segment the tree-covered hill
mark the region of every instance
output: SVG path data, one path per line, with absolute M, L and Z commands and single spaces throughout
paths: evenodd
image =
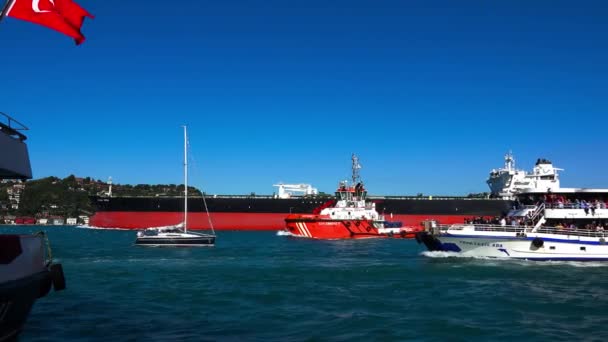
M 0 183 L 0 205 L 0 215 L 7 214 L 23 216 L 60 216 L 75 217 L 81 215 L 91 216 L 94 212 L 94 208 L 91 204 L 90 196 L 107 196 L 109 188 L 107 183 L 87 177 L 82 179 L 71 175 L 63 179 L 56 177 L 49 177 L 28 181 L 24 183 Z M 183 196 L 184 185 L 167 184 L 153 185 L 146 184 L 130 185 L 112 184 L 112 196 L 150 196 L 154 197 L 165 196 Z M 15 191 L 21 185 L 25 185 L 20 191 L 19 209 L 12 209 L 10 205 L 16 201 L 11 201 L 7 190 Z M 188 191 L 193 196 L 203 196 L 198 189 L 189 186 Z

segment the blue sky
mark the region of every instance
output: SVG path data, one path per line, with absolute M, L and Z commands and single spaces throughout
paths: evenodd
M 372 194 L 459 194 L 487 191 L 485 180 L 490 169 L 502 166 L 504 153 L 512 149 L 521 168 L 530 169 L 538 156 L 550 159 L 563 169 L 562 186 L 607 187 L 608 105 L 608 3 L 601 1 L 203 1 L 155 2 L 138 0 L 79 1 L 96 19 L 86 20 L 82 31 L 88 39 L 78 48 L 69 37 L 10 17 L 0 24 L 3 77 L 0 87 L 0 110 L 11 114 L 29 127 L 28 140 L 35 177 L 76 175 L 105 179 L 111 175 L 116 183 L 181 183 L 182 125 L 189 125 L 192 162 L 191 183 L 212 194 L 272 194 L 274 182 L 311 183 L 322 191 L 332 192 L 338 180 L 349 177 L 351 152 L 360 155 L 363 177 Z

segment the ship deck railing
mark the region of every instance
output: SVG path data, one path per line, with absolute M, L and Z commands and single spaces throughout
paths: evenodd
M 582 203 L 570 203 L 566 204 L 562 203 L 547 203 L 546 205 L 546 209 L 585 209 Z M 593 203 L 589 203 L 587 207 L 587 209 L 591 210 L 591 205 L 593 204 L 594 209 L 605 209 L 607 208 L 606 203 L 602 202 L 600 202 L 597 206 Z
M 24 125 L 7 114 L 0 111 L 0 131 L 7 135 L 12 137 L 21 141 L 24 141 L 28 138 L 22 133 L 18 131 L 28 130 L 28 128 Z
M 607 237 L 608 233 L 603 230 L 584 229 L 578 228 L 556 227 L 540 227 L 535 230 L 533 226 L 507 226 L 483 224 L 454 224 L 452 225 L 438 225 L 437 227 L 441 232 L 445 232 L 448 230 L 460 230 L 469 229 L 473 227 L 474 231 L 487 232 L 525 233 L 534 233 L 549 234 L 575 236 L 590 237 Z

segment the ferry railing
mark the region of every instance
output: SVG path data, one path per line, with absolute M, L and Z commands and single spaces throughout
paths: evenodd
M 532 221 L 536 223 L 537 221 L 544 212 L 545 206 L 544 202 L 543 204 L 542 202 L 532 214 L 530 218 Z
M 451 225 L 439 225 L 437 226 L 442 233 L 448 230 L 464 230 L 473 227 L 474 231 L 496 232 L 519 233 L 532 233 L 533 227 L 529 226 L 507 226 L 495 225 L 473 224 L 455 224 Z M 608 232 L 605 232 L 603 229 L 599 230 L 561 227 L 539 227 L 534 233 L 550 234 L 574 236 L 587 237 L 608 237 Z
M 459 230 L 470 229 L 471 227 L 476 231 L 501 232 L 509 232 L 513 233 L 530 232 L 532 231 L 533 227 L 529 226 L 514 226 L 510 225 L 506 226 L 486 224 L 455 224 L 451 225 L 439 225 L 441 230 Z
M 584 209 L 584 205 L 581 203 L 566 203 L 568 204 L 560 203 L 547 203 L 546 206 L 547 209 Z M 606 209 L 608 205 L 604 202 L 600 202 L 596 204 L 592 202 L 587 204 L 587 208 L 590 209 L 592 205 L 595 209 Z
M 18 131 L 24 131 L 29 129 L 26 126 L 13 118 L 6 113 L 0 112 L 0 130 L 8 135 L 16 138 L 23 142 L 28 138 L 24 134 Z

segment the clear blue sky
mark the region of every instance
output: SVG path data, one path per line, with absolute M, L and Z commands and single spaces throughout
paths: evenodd
M 338 180 L 349 177 L 351 152 L 360 155 L 363 176 L 372 194 L 438 194 L 455 195 L 488 190 L 485 181 L 490 169 L 502 166 L 504 153 L 513 149 L 519 166 L 529 170 L 538 157 L 548 158 L 564 169 L 562 186 L 608 187 L 608 117 L 608 2 L 604 1 L 242 1 L 80 1 L 97 18 L 86 21 L 82 30 L 88 40 L 77 48 L 70 38 L 39 26 L 9 18 L 0 24 L 2 67 L 0 110 L 14 115 L 30 128 L 28 140 L 35 178 L 74 175 L 105 179 L 111 175 L 116 183 L 181 183 L 182 124 L 188 124 L 195 166 L 190 183 L 210 193 L 272 193 L 274 182 L 306 182 L 331 193 Z

